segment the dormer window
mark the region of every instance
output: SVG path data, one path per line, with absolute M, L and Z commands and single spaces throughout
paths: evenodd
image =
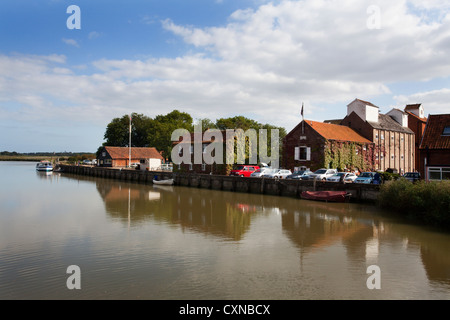
M 450 126 L 448 126 L 444 127 L 444 129 L 442 135 L 446 136 L 450 136 Z

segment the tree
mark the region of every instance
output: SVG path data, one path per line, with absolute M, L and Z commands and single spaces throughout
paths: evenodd
M 130 120 L 129 115 L 125 115 L 120 118 L 114 118 L 107 126 L 104 138 L 107 141 L 102 145 L 124 147 L 129 147 L 129 136 Z M 142 114 L 132 113 L 131 130 L 131 147 L 149 147 L 148 132 L 151 128 L 152 123 L 152 119 Z
M 186 129 L 191 132 L 193 131 L 193 120 L 191 116 L 187 113 L 175 110 L 165 115 L 160 115 L 156 116 L 151 125 L 150 130 L 147 131 L 147 136 L 148 140 L 154 148 L 163 153 L 163 157 L 169 160 L 171 159 L 172 144 L 173 142 L 171 139 L 172 132 L 177 129 Z

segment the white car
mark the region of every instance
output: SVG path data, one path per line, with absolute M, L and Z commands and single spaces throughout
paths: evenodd
M 263 176 L 269 178 L 281 179 L 285 179 L 287 176 L 292 174 L 291 170 L 285 169 L 277 169 L 272 172 L 266 175 Z
M 353 182 L 357 177 L 355 173 L 347 172 L 339 172 L 334 175 L 329 177 L 326 179 L 327 181 L 336 182 L 340 182 L 341 180 L 341 179 L 345 182 Z
M 255 172 L 251 173 L 250 177 L 262 177 L 267 175 L 268 174 L 272 173 L 275 169 L 274 169 L 267 167 L 263 167 L 261 168 L 256 170 Z
M 326 181 L 327 178 L 332 176 L 336 174 L 338 170 L 334 169 L 327 169 L 323 168 L 317 170 L 312 174 L 310 174 L 308 179 L 311 180 L 315 180 L 313 179 Z

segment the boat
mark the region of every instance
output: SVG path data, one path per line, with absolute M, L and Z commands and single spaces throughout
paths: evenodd
M 174 181 L 173 179 L 159 180 L 157 180 L 153 179 L 153 184 L 160 185 L 173 185 Z
M 301 194 L 301 199 L 314 200 L 330 202 L 345 202 L 349 200 L 352 194 L 346 191 L 304 191 Z
M 46 160 L 43 160 L 36 164 L 36 170 L 39 171 L 53 171 L 53 166 L 51 162 Z

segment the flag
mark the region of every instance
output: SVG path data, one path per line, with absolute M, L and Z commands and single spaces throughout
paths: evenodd
M 129 118 L 130 120 L 129 129 L 130 135 L 131 133 L 131 129 L 132 117 L 130 113 Z
M 302 104 L 301 115 L 303 118 L 303 113 L 304 107 L 302 102 Z

